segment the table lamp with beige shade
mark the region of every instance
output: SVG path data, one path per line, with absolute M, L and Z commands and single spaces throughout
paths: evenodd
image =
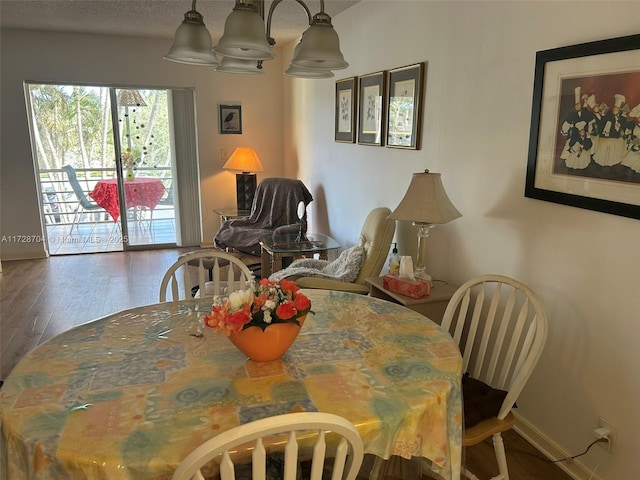
M 237 207 L 238 211 L 251 209 L 257 184 L 256 174 L 253 172 L 263 172 L 264 168 L 255 150 L 249 147 L 237 147 L 232 154 L 223 167 L 224 169 L 240 171 L 236 176 Z
M 408 189 L 400 203 L 388 218 L 395 220 L 411 221 L 418 230 L 418 246 L 414 277 L 422 279 L 430 279 L 426 272 L 426 245 L 430 229 L 439 224 L 447 223 L 461 216 L 461 213 L 457 210 L 448 197 L 443 186 L 440 173 L 431 173 L 427 170 L 420 173 L 414 173 Z

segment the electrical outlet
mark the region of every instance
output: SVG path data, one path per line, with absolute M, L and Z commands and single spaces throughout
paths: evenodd
M 603 417 L 600 417 L 598 423 L 598 428 L 594 430 L 596 436 L 600 438 L 599 432 L 598 434 L 599 429 L 607 429 L 609 433 L 608 435 L 609 442 L 599 442 L 598 445 L 602 448 L 609 452 L 612 452 L 614 444 L 614 442 L 617 438 L 617 427 L 609 420 Z

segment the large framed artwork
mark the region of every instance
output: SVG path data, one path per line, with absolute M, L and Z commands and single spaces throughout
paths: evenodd
M 336 81 L 335 98 L 335 141 L 340 142 L 354 143 L 356 136 L 356 126 L 357 112 L 356 107 L 357 103 L 357 77 L 352 77 Z
M 359 77 L 359 99 L 358 116 L 359 120 L 358 133 L 358 144 L 381 146 L 384 144 L 384 133 L 383 124 L 385 101 L 384 103 L 385 85 L 385 71 L 364 75 Z
M 397 148 L 420 149 L 420 139 L 422 112 L 422 103 L 425 65 L 423 61 L 421 63 L 416 64 L 391 70 L 387 73 L 388 93 L 386 111 L 387 146 Z
M 537 52 L 525 193 L 528 197 L 633 218 L 640 218 L 640 35 L 633 35 Z

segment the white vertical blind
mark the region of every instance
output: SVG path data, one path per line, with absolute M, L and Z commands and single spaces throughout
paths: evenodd
M 174 182 L 177 186 L 175 198 L 179 221 L 176 225 L 176 241 L 178 246 L 195 246 L 201 244 L 202 234 L 199 171 L 197 140 L 197 134 L 195 120 L 195 102 L 193 89 L 173 89 L 170 99 L 170 107 L 172 111 L 173 126 L 173 147 L 175 158 Z

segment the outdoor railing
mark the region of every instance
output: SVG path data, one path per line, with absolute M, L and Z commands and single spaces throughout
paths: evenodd
M 69 183 L 66 173 L 61 169 L 40 169 L 40 181 L 42 196 L 42 202 L 46 224 L 54 224 L 61 225 L 72 224 L 79 201 Z M 138 167 L 135 175 L 159 178 L 162 182 L 167 192 L 155 209 L 173 209 L 172 184 L 172 172 L 170 167 Z M 108 179 L 116 177 L 116 168 L 104 169 L 93 168 L 89 169 L 76 168 L 77 178 L 87 199 L 93 202 L 89 194 L 100 180 Z M 82 213 L 79 223 L 111 222 L 112 220 L 106 211 Z M 97 220 L 92 215 L 97 215 Z

